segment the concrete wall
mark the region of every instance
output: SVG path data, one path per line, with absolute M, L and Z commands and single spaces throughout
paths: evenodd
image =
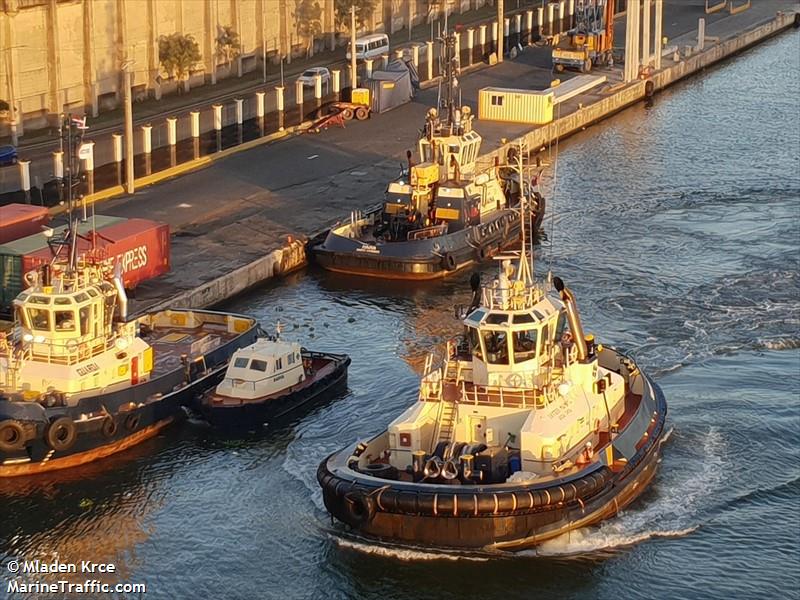
M 0 99 L 10 102 L 13 97 L 28 126 L 52 125 L 64 106 L 93 113 L 115 107 L 120 100 L 121 64 L 132 59 L 134 99 L 156 94 L 156 76 L 161 75 L 158 57 L 158 37 L 177 32 L 192 35 L 199 44 L 202 59 L 190 81 L 192 86 L 261 68 L 263 49 L 273 63 L 289 53 L 299 56 L 328 49 L 345 42 L 346 27 L 336 26 L 333 0 L 320 0 L 322 34 L 313 41 L 303 36 L 295 12 L 300 0 L 0 0 Z M 364 31 L 397 31 L 407 27 L 409 22 L 420 24 L 428 18 L 428 0 L 376 0 L 376 8 Z M 217 50 L 218 28 L 231 25 L 239 34 L 242 47 L 241 64 L 225 65 Z M 482 7 L 488 0 L 459 0 L 449 8 L 451 12 L 463 12 Z M 161 91 L 167 93 L 175 89 L 175 82 L 166 82 Z M 0 120 L 0 135 L 8 135 L 7 125 Z

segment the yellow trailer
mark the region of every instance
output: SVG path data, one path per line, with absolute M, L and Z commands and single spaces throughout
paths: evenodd
M 491 87 L 479 90 L 479 119 L 484 120 L 530 124 L 545 124 L 553 121 L 554 94 L 552 90 L 538 91 Z

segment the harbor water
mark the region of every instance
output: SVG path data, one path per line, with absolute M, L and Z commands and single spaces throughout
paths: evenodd
M 366 599 L 691 598 L 799 597 L 800 495 L 800 206 L 799 37 L 792 31 L 659 95 L 651 106 L 639 105 L 560 144 L 554 189 L 548 190 L 547 242 L 536 251 L 536 272 L 560 275 L 575 292 L 585 325 L 603 343 L 629 350 L 662 386 L 669 402 L 670 435 L 659 472 L 650 489 L 617 518 L 552 541 L 535 550 L 493 557 L 381 546 L 347 536 L 325 513 L 315 475 L 317 464 L 332 451 L 378 432 L 416 398 L 416 383 L 427 352 L 460 330 L 451 307 L 469 301 L 469 273 L 424 286 L 349 279 L 311 269 L 234 301 L 225 308 L 255 314 L 269 331 L 282 322 L 285 337 L 300 340 L 307 348 L 350 352 L 349 392 L 282 423 L 238 437 L 221 435 L 193 417 L 133 450 L 89 466 L 29 479 L 0 480 L 0 567 L 21 559 L 112 562 L 118 572 L 100 579 L 147 584 L 146 599 L 204 597 L 240 599 Z M 0 598 L 7 596 L 5 567 Z

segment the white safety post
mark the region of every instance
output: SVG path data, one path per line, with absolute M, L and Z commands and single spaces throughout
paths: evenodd
M 152 151 L 152 127 L 149 123 L 141 127 L 142 139 L 142 150 L 145 155 L 149 155 Z
M 537 23 L 539 30 L 540 37 L 544 32 L 544 7 L 537 7 Z
M 434 70 L 434 60 L 433 51 L 434 45 L 433 41 L 427 41 L 426 45 L 427 79 L 432 81 Z
M 319 73 L 315 75 L 314 82 L 314 96 L 317 106 L 320 106 L 322 101 L 322 78 Z
M 167 138 L 169 146 L 175 146 L 177 142 L 177 117 L 169 117 L 166 119 L 167 125 Z
M 705 40 L 705 18 L 699 18 L 698 21 L 697 47 L 697 50 L 700 51 L 704 50 Z
M 53 176 L 59 180 L 63 179 L 63 151 L 52 151 L 53 167 Z M 120 138 L 120 157 L 118 160 L 115 153 L 115 162 L 121 162 L 121 135 Z M 116 150 L 116 144 L 115 146 L 115 152 Z
M 383 54 L 381 55 L 382 63 L 382 68 L 385 69 L 388 67 L 389 59 L 389 54 Z
M 276 86 L 275 90 L 276 92 L 276 109 L 278 113 L 279 127 L 279 132 L 284 130 L 284 86 Z
M 533 38 L 532 34 L 533 28 L 533 11 L 529 9 L 526 13 L 526 24 L 527 42 L 530 46 L 533 42 Z
M 255 93 L 256 99 L 256 117 L 260 119 L 265 116 L 265 92 L 259 91 Z
M 404 49 L 396 49 L 395 52 L 395 56 L 397 59 L 402 61 L 404 57 Z
M 337 99 L 341 91 L 341 71 L 337 69 L 331 70 L 332 80 L 332 90 L 335 95 L 336 93 Z
M 239 98 L 234 99 L 235 105 L 235 111 L 236 121 L 237 125 L 243 125 L 243 99 Z
M 555 5 L 552 3 L 548 3 L 547 8 L 547 16 L 548 32 L 551 36 L 554 32 L 554 15 Z
M 122 184 L 122 171 L 123 149 L 123 135 L 119 133 L 114 133 L 112 136 L 112 140 L 113 158 L 117 168 L 117 183 Z M 61 173 L 63 177 L 63 153 L 61 153 L 62 169 Z
M 20 183 L 20 188 L 24 191 L 26 202 L 30 203 L 30 190 L 31 186 L 30 173 L 30 160 L 19 160 L 18 164 Z
M 560 0 L 558 5 L 559 27 L 559 32 L 563 31 L 564 25 L 566 14 L 566 0 Z
M 200 135 L 200 111 L 191 111 L 190 113 L 191 133 L 192 138 L 198 138 Z
M 487 36 L 487 25 L 482 23 L 479 27 L 479 41 L 481 48 L 481 52 L 482 54 L 486 52 Z
M 461 38 L 461 32 L 454 32 L 454 48 L 455 56 L 456 60 L 460 62 Z
M 216 104 L 212 106 L 214 117 L 214 129 L 217 131 L 221 131 L 222 127 L 222 112 L 223 106 L 220 104 Z
M 365 74 L 367 79 L 371 78 L 372 77 L 373 69 L 373 59 L 365 59 Z
M 301 81 L 297 81 L 296 84 L 295 94 L 296 104 L 299 106 L 303 104 L 304 100 L 304 86 Z
M 468 28 L 467 31 L 467 42 L 468 60 L 468 64 L 471 65 L 473 64 L 473 57 L 474 51 L 473 53 L 474 43 L 474 32 L 475 34 L 474 28 Z
M 412 62 L 415 68 L 419 69 L 419 45 L 415 44 L 412 47 Z
M 95 141 L 90 141 L 83 144 L 89 148 L 88 154 L 83 159 L 83 167 L 86 173 L 87 191 L 87 195 L 94 194 L 94 151 Z M 86 220 L 86 207 L 84 202 L 83 207 L 83 219 Z
M 570 18 L 574 16 L 574 7 L 575 3 L 574 0 L 569 0 L 568 3 L 568 15 Z

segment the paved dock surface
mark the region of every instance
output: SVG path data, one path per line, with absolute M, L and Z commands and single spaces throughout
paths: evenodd
M 436 105 L 437 88 L 420 91 L 413 102 L 366 122 L 349 124 L 346 128 L 304 135 L 235 154 L 207 168 L 140 191 L 130 196 L 97 204 L 97 212 L 128 217 L 145 217 L 168 222 L 173 230 L 172 273 L 139 287 L 133 309 L 139 309 L 168 299 L 240 267 L 282 246 L 289 236 L 308 235 L 361 208 L 381 201 L 387 182 L 398 174 L 408 149 L 414 148 L 428 107 Z M 671 38 L 670 43 L 691 44 L 699 17 L 706 16 L 708 36 L 727 36 L 770 18 L 779 9 L 791 9 L 797 4 L 791 0 L 756 1 L 751 9 L 735 16 L 724 12 L 704 16 L 704 1 L 665 1 L 665 35 Z M 517 59 L 464 75 L 461 79 L 462 99 L 477 112 L 477 89 L 490 86 L 542 89 L 548 87 L 552 79 L 549 47 L 527 48 Z M 512 139 L 530 130 L 531 126 L 476 122 L 476 129 L 484 136 L 483 154 L 501 145 L 501 138 Z M 580 102 L 589 102 L 600 97 L 608 86 L 621 81 L 620 68 L 592 70 L 609 78 L 609 83 L 588 94 L 571 99 L 560 110 L 575 110 Z M 569 72 L 558 75 L 563 79 L 577 75 Z M 618 39 L 624 39 L 624 32 L 617 32 Z

